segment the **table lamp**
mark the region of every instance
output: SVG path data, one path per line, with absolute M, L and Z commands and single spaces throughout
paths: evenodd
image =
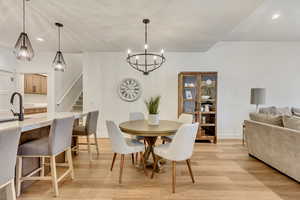
M 256 112 L 258 112 L 259 106 L 259 105 L 264 104 L 265 104 L 266 89 L 264 88 L 251 88 L 251 98 L 250 103 L 256 105 Z

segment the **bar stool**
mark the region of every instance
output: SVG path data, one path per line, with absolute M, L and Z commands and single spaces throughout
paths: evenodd
M 15 187 L 14 182 L 15 168 L 17 153 L 18 146 L 20 138 L 20 129 L 16 127 L 12 128 L 10 128 L 3 131 L 0 131 L 0 156 L 2 161 L 0 163 L 0 188 L 7 187 L 7 199 L 10 199 L 15 200 L 16 198 Z
M 88 149 L 87 150 L 89 155 L 89 159 L 90 163 L 92 161 L 91 146 L 91 145 L 95 145 L 96 147 L 97 155 L 99 155 L 99 148 L 97 140 L 97 134 L 96 136 L 97 130 L 97 126 L 99 111 L 91 111 L 93 112 L 89 112 L 87 116 L 86 125 L 84 126 L 75 126 L 73 130 L 73 137 L 77 137 L 76 147 L 75 145 L 71 150 L 76 152 L 83 151 L 85 150 L 79 149 L 79 145 L 87 145 L 88 147 Z M 78 138 L 80 137 L 86 137 L 87 139 L 87 143 L 78 143 Z M 93 135 L 94 137 L 94 143 L 91 143 L 90 140 L 90 136 Z
M 22 144 L 19 148 L 17 161 L 16 180 L 17 196 L 19 196 L 21 191 L 21 184 L 23 181 L 42 180 L 52 180 L 52 184 L 54 189 L 55 196 L 59 196 L 58 187 L 58 183 L 65 177 L 69 174 L 73 180 L 74 178 L 74 171 L 72 162 L 71 147 L 72 136 L 72 132 L 74 121 L 74 116 L 57 119 L 55 119 L 52 123 L 50 131 L 49 136 Z M 41 160 L 41 166 L 29 174 L 25 176 L 22 175 L 22 157 L 39 157 Z M 45 158 L 50 158 L 50 162 L 51 176 L 45 176 L 44 173 Z M 66 151 L 67 163 L 60 163 L 56 164 L 56 156 Z M 57 176 L 56 166 L 69 167 L 59 178 Z M 32 176 L 37 173 L 41 171 L 40 176 Z

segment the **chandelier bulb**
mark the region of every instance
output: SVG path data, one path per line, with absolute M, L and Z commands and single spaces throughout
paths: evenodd
M 161 49 L 161 53 L 163 56 L 164 52 L 164 49 Z
M 131 51 L 129 48 L 127 51 L 128 55 L 130 55 Z
M 144 47 L 146 51 L 148 48 L 148 44 L 145 44 Z

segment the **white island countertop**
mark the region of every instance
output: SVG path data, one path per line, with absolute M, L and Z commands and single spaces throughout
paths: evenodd
M 66 117 L 70 116 L 74 116 L 76 120 L 77 119 L 85 116 L 89 112 L 59 112 L 55 113 L 43 113 L 39 114 L 25 115 L 24 120 L 25 121 L 19 121 L 1 122 L 0 125 L 0 132 L 6 129 L 14 127 L 20 127 L 22 132 L 28 131 L 44 127 L 51 125 L 54 119 Z

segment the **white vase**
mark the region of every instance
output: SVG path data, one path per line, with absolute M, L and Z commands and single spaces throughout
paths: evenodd
M 159 125 L 159 114 L 149 114 L 148 117 L 148 124 L 151 125 Z

